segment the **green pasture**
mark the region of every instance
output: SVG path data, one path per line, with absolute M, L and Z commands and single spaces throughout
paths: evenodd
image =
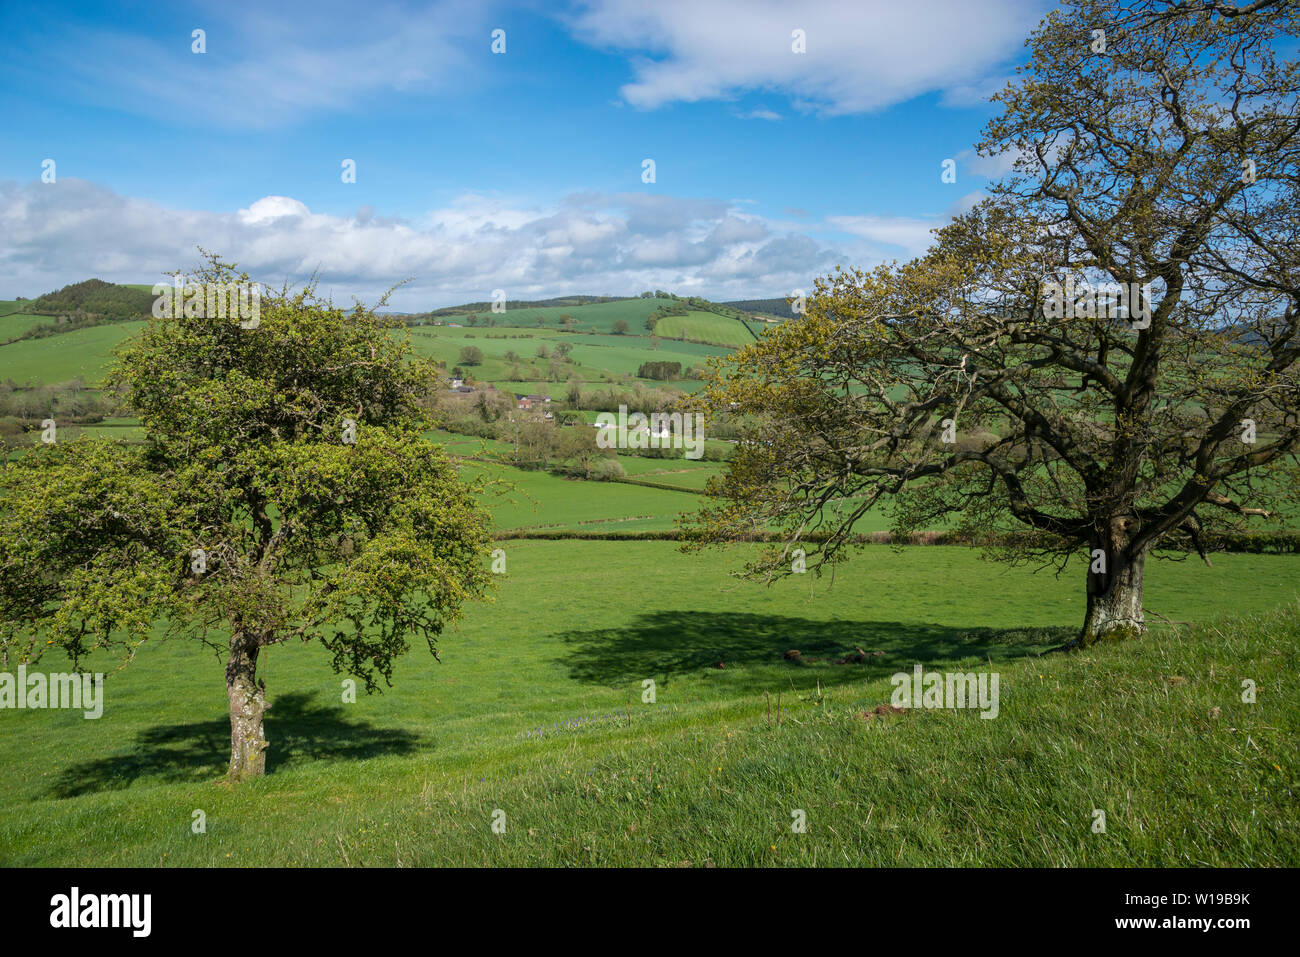
M 506 325 L 521 328 L 558 328 L 564 316 L 573 316 L 574 327 L 587 331 L 611 333 L 616 322 L 620 319 L 627 322 L 631 334 L 644 333 L 644 322 L 650 313 L 673 302 L 669 299 L 655 298 L 642 299 L 635 298 L 577 306 L 570 306 L 511 309 L 493 315 L 489 309 L 478 312 L 481 321 L 491 316 L 498 326 Z M 437 317 L 444 323 L 465 323 L 469 313 Z M 546 321 L 539 326 L 538 317 Z
M 33 381 L 48 384 L 63 382 L 82 376 L 88 385 L 98 385 L 111 363 L 113 348 L 143 327 L 144 320 L 99 325 L 37 339 L 12 342 L 0 347 L 0 380 L 10 379 L 18 383 Z
M 1214 568 L 1157 562 L 1148 576 L 1150 606 L 1191 626 L 1160 626 L 1144 640 L 1074 655 L 1036 655 L 1074 631 L 1082 614 L 1080 581 L 982 562 L 972 550 L 953 548 L 868 549 L 831 582 L 796 578 L 768 588 L 729 577 L 750 547 L 684 556 L 670 543 L 508 541 L 494 604 L 476 605 L 440 643 L 442 665 L 418 649 L 398 665 L 392 689 L 348 703 L 320 648 L 292 644 L 269 650 L 261 664 L 270 697 L 268 776 L 233 789 L 222 782 L 229 736 L 221 661 L 193 644 L 146 644 L 134 665 L 108 675 L 102 719 L 67 711 L 0 710 L 0 864 L 12 866 L 822 865 L 1296 865 L 1300 860 L 1296 764 L 1299 625 L 1293 608 L 1300 561 L 1291 557 L 1224 555 Z M 892 698 L 891 673 L 927 669 L 996 671 L 1000 676 L 998 718 L 986 721 L 977 710 L 919 710 L 865 717 Z M 872 654 L 864 665 L 834 663 L 858 647 Z M 1256 704 L 1241 701 L 1246 677 L 1257 683 Z M 1106 833 L 1091 832 L 1096 808 L 1106 811 Z M 792 832 L 793 811 L 806 813 L 807 832 Z M 490 829 L 496 811 L 505 812 L 505 833 Z M 203 812 L 206 830 L 194 833 L 195 810 Z M 783 659 L 794 648 L 806 663 Z

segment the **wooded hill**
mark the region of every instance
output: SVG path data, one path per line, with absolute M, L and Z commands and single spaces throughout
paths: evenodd
M 43 295 L 27 304 L 26 312 L 35 315 L 94 317 L 102 321 L 123 321 L 144 318 L 150 314 L 154 297 L 150 291 L 140 288 L 110 283 L 97 279 L 89 279 Z

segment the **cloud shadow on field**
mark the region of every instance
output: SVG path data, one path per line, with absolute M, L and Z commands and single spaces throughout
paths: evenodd
M 778 687 L 824 687 L 891 675 L 919 663 L 926 666 L 974 658 L 1004 661 L 1034 653 L 1072 638 L 1077 630 L 1066 627 L 1003 629 L 879 621 L 826 621 L 761 614 L 690 612 L 651 612 L 619 627 L 568 632 L 559 636 L 569 649 L 561 660 L 575 681 L 612 685 L 652 678 L 663 684 L 675 676 L 711 671 L 726 676 L 727 687 L 742 691 L 760 692 Z M 834 663 L 860 646 L 865 652 L 884 651 L 862 663 L 839 665 Z M 800 651 L 806 663 L 786 662 L 782 654 L 791 649 Z
M 79 763 L 65 768 L 49 790 L 49 797 L 62 798 L 127 788 L 138 781 L 153 783 L 201 782 L 226 774 L 230 750 L 230 725 L 227 718 L 203 722 L 157 725 L 138 732 L 131 752 Z M 411 754 L 421 742 L 419 736 L 401 729 L 379 728 L 367 722 L 345 717 L 341 706 L 314 703 L 309 693 L 293 692 L 271 697 L 264 728 L 268 739 L 267 774 L 293 764 L 322 760 L 359 760 L 386 754 Z

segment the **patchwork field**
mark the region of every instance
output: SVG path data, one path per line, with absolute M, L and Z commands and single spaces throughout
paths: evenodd
M 476 314 L 481 317 L 491 316 L 498 325 L 532 328 L 546 327 L 557 328 L 566 316 L 572 317 L 575 327 L 585 331 L 611 334 L 617 321 L 626 321 L 632 334 L 642 333 L 645 320 L 654 310 L 671 304 L 673 300 L 661 298 L 635 298 L 610 302 L 581 305 L 529 308 L 508 308 L 502 313 L 494 314 L 488 309 Z M 465 324 L 470 313 L 458 313 L 437 317 L 443 322 Z M 544 322 L 538 323 L 540 317 Z
M 417 649 L 396 666 L 394 687 L 349 703 L 321 648 L 286 644 L 267 653 L 269 775 L 235 790 L 222 783 L 230 735 L 220 660 L 192 645 L 150 642 L 125 671 L 108 659 L 90 663 L 108 674 L 103 718 L 62 711 L 0 709 L 0 864 L 13 865 L 814 865 L 1294 865 L 1300 858 L 1295 809 L 1300 556 L 1216 555 L 1213 563 L 1152 561 L 1146 599 L 1157 625 L 1146 640 L 1077 655 L 1041 654 L 1074 634 L 1082 618 L 1081 565 L 1063 577 L 987 562 L 969 548 L 868 546 L 832 579 L 796 578 L 768 588 L 732 577 L 755 546 L 685 554 L 671 542 L 526 540 L 508 536 L 522 532 L 664 532 L 701 503 L 700 491 L 722 463 L 621 455 L 627 482 L 582 481 L 503 465 L 510 443 L 435 431 L 467 477 L 484 475 L 510 486 L 487 498 L 506 561 L 491 604 L 476 604 L 440 644 L 441 665 Z M 416 348 L 452 364 L 466 344 L 484 349 L 483 378 L 507 374 L 510 349 L 523 356 L 564 341 L 587 382 L 630 375 L 645 360 L 701 361 L 726 349 L 645 337 L 491 329 L 528 338 L 487 339 L 487 329 L 415 328 Z M 0 380 L 99 382 L 113 346 L 140 325 L 129 322 L 0 346 Z M 875 712 L 892 698 L 890 675 L 914 667 L 997 671 L 1002 682 L 999 721 L 982 721 L 978 711 Z M 140 439 L 134 419 L 114 417 L 82 429 L 92 437 Z M 501 388 L 563 396 L 568 384 L 533 379 Z M 1090 832 L 1094 808 L 1107 811 L 1106 835 Z M 872 513 L 858 531 L 887 529 L 888 516 Z M 791 834 L 792 811 L 807 813 L 808 833 Z M 1257 704 L 1240 700 L 1244 678 L 1257 684 Z M 506 813 L 506 834 L 491 832 L 494 811 Z M 205 814 L 206 834 L 192 832 L 195 811 Z M 865 661 L 837 664 L 861 648 Z
M 551 395 L 559 395 L 553 390 L 566 388 L 567 380 L 575 377 L 588 382 L 617 381 L 626 376 L 636 379 L 639 366 L 650 361 L 680 362 L 683 371 L 691 367 L 702 369 L 709 357 L 725 355 L 731 350 L 721 347 L 663 339 L 653 341 L 645 336 L 598 335 L 507 329 L 475 330 L 428 326 L 411 329 L 411 340 L 417 352 L 446 363 L 448 368 L 460 365 L 475 379 L 523 392 L 523 386 L 547 380 L 551 355 L 558 344 L 570 347 L 570 358 L 558 380 L 550 382 Z M 473 346 L 483 351 L 483 362 L 476 367 L 462 363 L 461 350 Z M 538 347 L 545 347 L 548 357 L 537 356 Z M 687 385 L 674 381 L 672 386 Z

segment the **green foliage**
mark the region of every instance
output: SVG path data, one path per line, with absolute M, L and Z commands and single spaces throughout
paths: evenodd
M 681 363 L 674 361 L 652 361 L 643 363 L 638 369 L 638 377 L 659 380 L 669 380 L 679 377 L 681 372 Z
M 27 304 L 25 311 L 36 314 L 74 316 L 78 314 L 104 321 L 121 321 L 141 319 L 150 315 L 154 298 L 150 292 L 129 286 L 108 283 L 98 279 L 90 279 L 41 296 Z
M 617 458 L 612 456 L 599 459 L 591 471 L 590 476 L 593 480 L 602 481 L 615 481 L 623 479 L 626 474 L 624 468 Z
M 733 301 L 721 304 L 737 310 L 744 314 L 757 314 L 790 319 L 797 318 L 787 299 L 764 299 L 762 300 L 751 300 Z
M 46 418 L 53 418 L 58 425 L 77 422 L 97 422 L 112 410 L 114 404 L 111 398 L 101 390 L 87 388 L 83 380 L 78 378 L 70 381 L 45 385 L 19 385 L 10 381 L 0 382 L 0 418 L 12 417 L 22 421 L 27 428 L 34 428 Z
M 333 668 L 361 678 L 370 690 L 391 677 L 392 662 L 418 637 L 433 649 L 437 634 L 487 587 L 488 517 L 443 452 L 420 438 L 429 421 L 423 407 L 436 384 L 436 368 L 388 333 L 393 324 L 360 305 L 346 313 L 308 289 L 263 296 L 259 327 L 244 330 L 237 319 L 178 318 L 153 321 L 123 349 L 111 379 L 139 418 L 147 438 L 143 445 L 88 439 L 32 450 L 4 472 L 0 493 L 7 506 L 0 515 L 0 640 L 10 660 L 35 660 L 48 646 L 63 649 L 75 660 L 96 649 L 116 648 L 127 659 L 155 627 L 218 646 L 257 648 L 288 641 L 318 639 L 331 652 Z M 212 256 L 197 276 L 209 282 L 247 281 Z M 199 549 L 205 568 L 193 567 Z
M 90 652 L 113 648 L 128 660 L 157 623 L 180 613 L 179 590 L 191 539 L 186 530 L 198 527 L 197 507 L 183 496 L 174 476 L 151 466 L 147 449 L 120 443 L 85 440 L 38 446 L 16 459 L 0 475 L 0 588 L 0 646 L 7 661 L 37 663 L 50 649 L 66 653 L 75 666 Z
M 1158 545 L 1207 551 L 1216 536 L 1300 507 L 1300 347 L 1300 279 L 1293 239 L 1300 208 L 1300 129 L 1294 120 L 1300 73 L 1293 44 L 1273 44 L 1298 23 L 1294 4 L 1220 18 L 1211 4 L 1156 5 L 1080 0 L 1047 18 L 1029 40 L 1032 61 L 997 98 L 1003 110 L 987 126 L 982 153 L 1020 158 L 1009 175 L 989 187 L 990 197 L 942 228 L 927 253 L 905 264 L 835 271 L 817 280 L 804 318 L 780 324 L 719 368 L 700 405 L 707 412 L 743 409 L 751 423 L 699 528 L 724 540 L 749 528 L 780 526 L 792 548 L 812 529 L 831 533 L 809 570 L 844 558 L 858 518 L 875 505 L 889 503 L 898 532 L 932 529 L 950 519 L 974 533 L 1030 532 L 996 557 L 1064 565 L 1083 553 L 1106 559 L 1087 573 L 1087 630 L 1123 624 L 1120 608 L 1139 608 L 1145 558 Z M 1068 312 L 1052 307 L 1051 286 L 1125 283 L 1127 304 L 1110 314 L 1071 294 Z M 1088 43 L 1097 23 L 1116 23 L 1104 55 Z M 759 576 L 793 573 L 780 553 L 751 571 Z M 1266 157 L 1254 179 L 1242 174 L 1249 157 Z

